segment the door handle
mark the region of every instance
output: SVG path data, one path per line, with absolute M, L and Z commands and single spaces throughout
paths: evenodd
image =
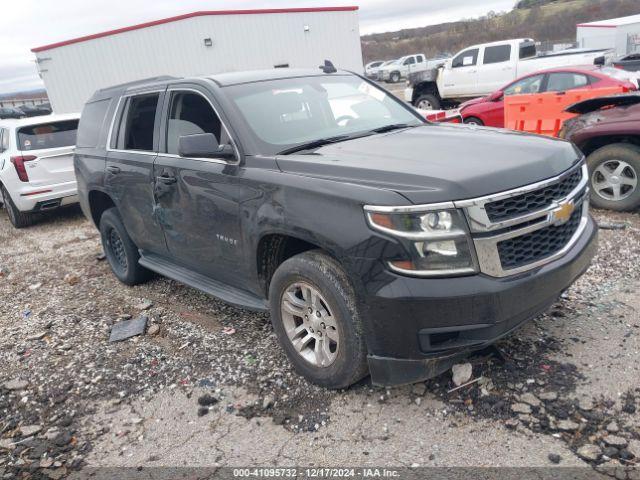
M 176 177 L 171 176 L 167 175 L 161 175 L 163 176 L 158 176 L 157 179 L 160 183 L 167 185 L 175 184 L 177 181 Z
M 109 165 L 111 166 L 107 166 L 106 169 L 109 173 L 114 174 L 114 175 L 120 173 L 121 169 L 119 167 Z

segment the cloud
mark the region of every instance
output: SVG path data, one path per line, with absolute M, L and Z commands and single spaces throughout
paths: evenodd
M 199 10 L 229 9 L 231 4 L 234 9 L 334 6 L 356 3 L 360 5 L 359 14 L 362 34 L 429 25 L 482 15 L 491 10 L 509 10 L 516 0 L 298 0 L 285 2 L 281 0 L 235 0 L 231 3 L 225 0 L 156 0 L 152 3 L 147 0 L 60 0 L 47 2 L 40 0 L 3 1 L 2 9 L 3 27 L 0 31 L 0 94 L 31 88 L 41 85 L 30 49 L 41 45 L 152 20 Z

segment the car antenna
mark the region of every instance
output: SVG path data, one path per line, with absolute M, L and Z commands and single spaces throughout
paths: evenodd
M 336 73 L 338 71 L 330 60 L 325 60 L 324 65 L 320 66 L 319 68 L 326 74 Z

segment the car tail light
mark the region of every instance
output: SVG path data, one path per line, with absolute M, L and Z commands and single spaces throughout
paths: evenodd
M 10 157 L 10 160 L 13 164 L 16 170 L 17 174 L 19 178 L 22 182 L 29 182 L 28 174 L 25 167 L 25 162 L 31 161 L 37 159 L 37 157 L 33 155 L 25 155 L 23 156 L 14 156 Z

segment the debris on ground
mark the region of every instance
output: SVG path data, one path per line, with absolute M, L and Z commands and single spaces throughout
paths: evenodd
M 623 230 L 627 228 L 627 224 L 625 223 L 602 222 L 598 222 L 598 227 L 603 230 Z
M 134 308 L 139 311 L 144 311 L 149 309 L 153 306 L 153 302 L 147 299 L 142 299 Z
M 471 363 L 465 363 L 463 364 L 457 364 L 453 365 L 452 370 L 452 378 L 454 385 L 458 387 L 467 382 L 471 379 L 473 369 Z
M 149 317 L 141 316 L 134 319 L 121 321 L 113 325 L 109 339 L 110 343 L 122 341 L 132 337 L 144 334 L 146 326 Z

